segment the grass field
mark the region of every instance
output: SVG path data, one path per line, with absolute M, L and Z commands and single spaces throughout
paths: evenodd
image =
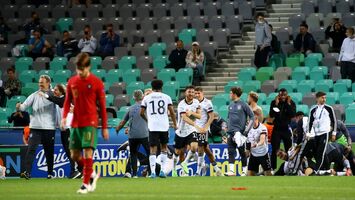
M 93 193 L 85 195 L 77 195 L 76 190 L 80 187 L 81 180 L 55 179 L 50 180 L 42 179 L 32 179 L 28 181 L 21 179 L 14 179 L 0 180 L 0 192 L 2 199 L 15 200 L 13 199 L 30 200 L 49 199 L 53 200 L 60 199 L 120 199 L 188 199 L 289 199 L 333 199 L 355 199 L 355 177 L 316 177 L 311 177 L 195 177 L 173 178 L 162 179 L 158 178 L 154 180 L 145 178 L 134 179 L 114 178 L 103 178 L 99 180 L 97 190 Z

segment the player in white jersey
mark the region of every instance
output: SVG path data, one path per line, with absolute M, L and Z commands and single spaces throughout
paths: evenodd
M 194 156 L 197 151 L 198 147 L 197 136 L 197 132 L 201 132 L 201 128 L 195 122 L 195 118 L 201 118 L 199 103 L 194 97 L 194 86 L 187 86 L 185 92 L 185 97 L 178 105 L 178 125 L 175 136 L 175 153 L 174 166 L 172 175 L 177 176 L 176 170 L 177 160 L 177 154 L 180 158 L 180 163 L 183 169 L 184 174 L 188 174 L 188 169 L 187 165 L 190 159 Z M 184 160 L 183 158 L 185 146 L 190 145 L 190 150 L 187 154 Z
M 264 118 L 263 115 L 263 111 L 261 107 L 257 104 L 258 102 L 259 96 L 256 92 L 250 91 L 252 92 L 249 92 L 247 101 L 248 103 L 248 104 L 252 110 L 252 111 L 259 110 L 261 113 L 262 120 Z M 260 122 L 262 122 L 261 120 Z
M 161 170 L 159 175 L 162 179 L 166 177 L 165 170 L 167 159 L 167 144 L 169 140 L 169 132 L 168 134 L 169 127 L 168 110 L 173 124 L 173 128 L 176 129 L 176 120 L 172 102 L 171 98 L 167 95 L 161 92 L 164 83 L 160 80 L 152 80 L 151 84 L 153 92 L 147 96 L 145 96 L 142 102 L 140 114 L 142 118 L 146 120 L 148 124 L 149 133 L 150 153 L 149 160 L 152 173 L 151 174 L 151 178 L 156 178 L 155 170 L 156 164 L 156 160 L 157 146 L 161 144 L 161 163 L 162 161 Z
M 217 176 L 222 176 L 222 173 L 219 167 L 218 167 L 213 154 L 210 149 L 208 143 L 208 138 L 210 126 L 212 123 L 214 119 L 213 106 L 211 101 L 204 97 L 203 89 L 200 87 L 196 87 L 195 90 L 195 98 L 199 101 L 200 105 L 201 113 L 201 117 L 200 119 L 196 119 L 196 124 L 200 127 L 201 127 L 203 132 L 198 132 L 198 157 L 197 170 L 196 175 L 200 176 L 202 168 L 205 167 L 204 157 L 204 153 L 206 153 L 215 171 Z
M 261 165 L 264 171 L 264 175 L 269 176 L 271 176 L 271 163 L 270 158 L 268 153 L 267 134 L 267 129 L 264 125 L 260 123 L 261 113 L 258 111 L 254 111 L 254 123 L 252 129 L 249 131 L 247 139 L 247 148 L 248 150 L 246 154 L 250 156 L 249 160 L 248 169 L 248 176 L 255 176 L 255 175 L 259 170 L 259 165 Z

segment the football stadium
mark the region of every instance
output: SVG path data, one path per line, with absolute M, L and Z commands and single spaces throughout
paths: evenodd
M 84 197 L 90 199 L 221 199 L 355 199 L 354 180 L 355 166 L 354 146 L 355 134 L 355 0 L 2 0 L 0 11 L 0 192 L 5 199 L 75 199 Z

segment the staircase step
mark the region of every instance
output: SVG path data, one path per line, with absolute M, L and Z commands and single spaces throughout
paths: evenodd
M 218 68 L 226 68 L 224 69 L 229 68 L 239 68 L 244 67 L 250 65 L 250 63 L 222 63 L 218 66 L 221 66 Z M 217 67 L 216 69 L 218 69 Z
M 276 13 L 296 13 L 294 14 L 299 13 L 301 12 L 301 9 L 299 8 L 277 8 L 278 9 L 273 9 L 270 11 L 274 11 Z
M 239 72 L 241 67 L 237 67 L 239 68 L 214 68 L 212 73 L 221 73 L 226 72 L 224 73 L 229 73 L 229 76 L 233 76 L 237 73 Z M 209 73 L 208 76 L 210 76 L 209 74 L 211 73 Z M 244 65 L 247 66 L 247 64 Z
M 232 80 L 234 80 L 237 78 L 235 77 L 206 77 L 205 79 L 206 81 L 217 82 L 228 82 Z
M 203 92 L 208 91 L 213 91 L 220 90 L 224 90 L 224 86 L 220 86 L 210 85 L 208 86 L 201 86 L 201 88 L 205 91 Z
M 227 83 L 227 81 L 221 81 L 211 82 L 203 81 L 205 82 L 201 82 L 201 86 L 223 86 L 224 87 Z
M 274 10 L 280 10 L 290 8 L 299 8 L 299 9 L 301 8 L 301 4 L 299 3 L 284 3 L 282 4 L 272 4 L 271 8 Z
M 220 70 L 222 71 L 216 72 L 212 72 L 208 73 L 208 77 L 231 77 L 233 76 L 234 78 L 236 73 L 232 73 L 224 71 Z
M 251 41 L 241 41 L 240 40 L 239 45 L 245 45 L 243 44 L 248 45 L 254 45 L 255 43 L 255 41 L 253 40 L 249 40 Z
M 275 13 L 269 13 L 269 16 L 272 17 L 289 17 L 294 15 L 297 13 L 291 12 L 293 13 L 287 12 L 280 12 L 270 11 Z M 300 13 L 301 13 L 301 11 L 297 12 Z
M 236 46 L 232 46 L 231 49 L 232 50 L 240 50 L 244 49 L 249 50 L 250 49 L 254 49 L 254 45 L 234 45 Z

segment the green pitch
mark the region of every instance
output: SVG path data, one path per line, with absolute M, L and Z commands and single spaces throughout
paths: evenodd
M 146 178 L 133 179 L 115 178 L 101 178 L 98 182 L 97 189 L 94 193 L 90 193 L 86 195 L 77 195 L 76 190 L 80 187 L 81 180 L 55 179 L 50 180 L 42 179 L 33 179 L 29 181 L 20 179 L 14 179 L 0 180 L 0 192 L 2 199 L 11 200 L 19 199 L 24 200 L 30 200 L 49 199 L 54 200 L 61 199 L 65 200 L 70 199 L 113 199 L 117 200 L 122 199 L 177 199 L 181 200 L 198 199 L 282 199 L 329 199 L 333 200 L 338 199 L 355 199 L 355 177 L 184 177 L 182 178 L 172 178 L 162 179 L 158 178 L 154 180 Z

